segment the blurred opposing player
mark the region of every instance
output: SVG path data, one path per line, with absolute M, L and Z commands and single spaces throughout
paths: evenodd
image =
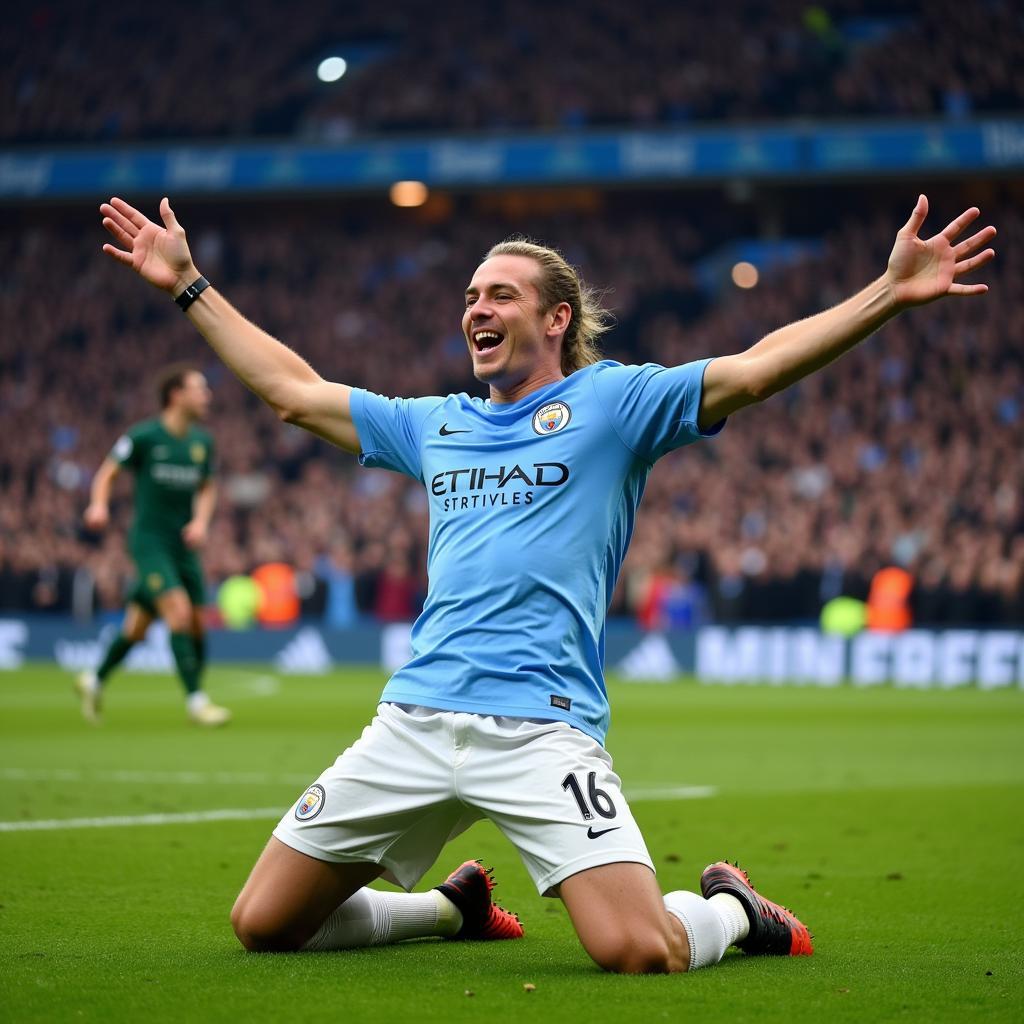
M 213 477 L 214 446 L 212 436 L 197 424 L 207 416 L 212 393 L 203 374 L 189 365 L 168 366 L 159 379 L 160 416 L 134 425 L 117 441 L 93 478 L 90 502 L 84 514 L 85 525 L 96 532 L 108 527 L 111 483 L 123 468 L 135 475 L 134 517 L 127 543 L 138 572 L 120 632 L 111 643 L 97 669 L 80 674 L 75 681 L 85 719 L 95 722 L 99 719 L 103 689 L 113 671 L 135 644 L 140 643 L 156 616 L 164 620 L 170 632 L 170 644 L 178 674 L 185 689 L 188 716 L 199 725 L 218 726 L 230 721 L 230 711 L 212 703 L 200 684 L 205 661 L 206 643 L 201 611 L 205 602 L 202 569 L 196 552 L 205 541 L 216 502 L 216 487 Z
M 490 818 L 517 848 L 540 894 L 560 896 L 585 949 L 604 969 L 625 972 L 681 972 L 716 964 L 731 944 L 750 954 L 803 955 L 813 952 L 808 930 L 794 915 L 756 893 L 743 871 L 723 861 L 705 868 L 698 892 L 660 893 L 649 854 L 603 745 L 609 712 L 603 677 L 604 620 L 649 471 L 663 454 L 721 430 L 726 417 L 821 369 L 905 309 L 947 296 L 983 294 L 987 286 L 957 279 L 991 259 L 992 226 L 955 241 L 980 212 L 972 207 L 930 239 L 918 237 L 929 208 L 923 195 L 897 238 L 885 273 L 845 303 L 771 333 L 743 353 L 671 367 L 627 366 L 601 359 L 594 343 L 603 329 L 602 312 L 571 266 L 554 250 L 512 239 L 491 249 L 466 288 L 462 327 L 476 378 L 488 386 L 488 400 L 467 395 L 395 400 L 323 379 L 300 357 L 241 316 L 198 272 L 168 200 L 161 201 L 161 226 L 118 198 L 100 207 L 104 225 L 122 248 L 106 244 L 106 253 L 171 295 L 227 365 L 281 416 L 358 455 L 362 463 L 404 473 L 425 483 L 430 504 L 429 593 L 412 638 L 413 658 L 390 679 L 373 722 L 282 818 L 235 903 L 231 919 L 241 943 L 253 951 L 343 948 L 363 940 L 378 897 L 362 887 L 385 872 L 408 890 L 423 876 L 447 840 L 481 817 Z M 372 941 L 401 938 L 382 911 Z

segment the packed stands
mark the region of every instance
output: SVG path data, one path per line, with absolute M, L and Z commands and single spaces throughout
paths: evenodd
M 871 574 L 886 563 L 906 566 L 915 576 L 915 616 L 920 623 L 1017 622 L 1024 620 L 1023 376 L 1017 339 L 1024 336 L 1024 307 L 1014 289 L 1024 270 L 1012 245 L 983 275 L 993 289 L 988 299 L 951 301 L 910 313 L 818 377 L 735 417 L 720 437 L 662 459 L 652 475 L 612 611 L 649 616 L 651 588 L 670 582 L 684 606 L 666 611 L 672 621 L 810 619 L 836 593 L 864 597 Z M 357 469 L 354 460 L 277 419 L 231 378 L 169 301 L 101 256 L 99 222 L 82 213 L 22 211 L 0 235 L 5 272 L 0 300 L 0 607 L 62 610 L 118 607 L 130 566 L 124 551 L 128 487 L 120 485 L 115 529 L 94 538 L 80 526 L 90 476 L 125 425 L 155 413 L 154 370 L 172 360 L 192 357 L 211 379 L 222 498 L 203 561 L 214 583 L 267 562 L 286 561 L 299 571 L 307 610 L 341 624 L 362 615 L 401 621 L 415 612 L 425 587 L 426 497 L 422 488 L 390 473 Z M 696 194 L 621 197 L 599 217 L 571 212 L 511 216 L 469 199 L 440 217 L 406 215 L 373 204 L 178 205 L 198 265 L 246 314 L 291 344 L 326 377 L 400 396 L 483 389 L 471 379 L 459 324 L 462 292 L 477 260 L 493 241 L 518 230 L 560 246 L 607 295 L 619 323 L 605 348 L 616 359 L 670 363 L 741 350 L 775 327 L 824 307 L 879 275 L 907 203 L 901 190 L 871 196 L 852 190 L 837 219 L 831 193 L 787 206 L 794 230 L 818 236 L 822 254 L 767 275 L 750 291 L 702 288 L 696 270 L 720 243 L 744 231 L 743 217 Z M 1004 237 L 1020 236 L 1024 220 L 998 192 L 985 211 Z M 966 190 L 950 189 L 928 227 L 960 201 Z
M 599 126 L 645 126 L 836 116 L 957 118 L 1019 110 L 1024 102 L 1024 12 L 1013 0 L 982 0 L 968 5 L 949 0 L 835 1 L 826 8 L 799 0 L 723 0 L 713 5 L 686 5 L 660 0 L 592 0 L 578 13 L 538 0 L 492 5 L 450 0 L 440 17 L 434 2 L 412 0 L 396 5 L 342 4 L 313 0 L 292 11 L 265 0 L 236 5 L 200 0 L 188 6 L 187 27 L 163 8 L 110 4 L 99 18 L 94 6 L 53 0 L 21 6 L 7 17 L 0 47 L 0 142 L 18 144 L 287 136 L 331 141 L 372 133 L 582 129 Z M 349 73 L 331 85 L 316 80 L 317 62 L 333 53 L 348 59 Z

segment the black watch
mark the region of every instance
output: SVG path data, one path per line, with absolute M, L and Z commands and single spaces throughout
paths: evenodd
M 173 300 L 184 313 L 200 295 L 205 290 L 209 287 L 209 281 L 204 277 L 201 276 L 190 285 L 179 295 Z

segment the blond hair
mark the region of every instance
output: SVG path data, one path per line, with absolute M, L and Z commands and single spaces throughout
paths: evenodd
M 524 237 L 512 237 L 495 245 L 487 252 L 485 259 L 503 255 L 527 257 L 537 263 L 541 272 L 537 283 L 542 311 L 547 310 L 564 301 L 571 307 L 571 317 L 562 340 L 561 369 L 566 376 L 600 360 L 602 356 L 596 340 L 611 327 L 612 315 L 601 306 L 599 293 L 583 282 L 578 271 L 555 249 L 537 244 Z

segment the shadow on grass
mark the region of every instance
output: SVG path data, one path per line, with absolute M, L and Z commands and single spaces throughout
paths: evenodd
M 577 943 L 544 940 L 522 943 L 449 942 L 434 938 L 423 938 L 385 946 L 318 952 L 250 953 L 240 948 L 226 954 L 232 965 L 244 964 L 274 972 L 286 965 L 290 972 L 318 974 L 328 965 L 335 977 L 364 974 L 368 970 L 385 972 L 420 965 L 426 968 L 442 967 L 445 974 L 484 972 L 492 981 L 505 977 L 518 979 L 527 974 L 533 979 L 565 980 L 579 978 L 619 977 L 597 967 Z M 732 949 L 715 968 L 716 972 L 750 969 L 763 958 L 752 958 Z

